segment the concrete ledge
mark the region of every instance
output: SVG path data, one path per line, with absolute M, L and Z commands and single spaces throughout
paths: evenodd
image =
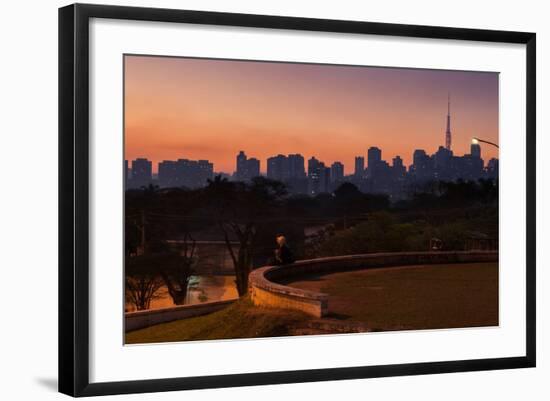
M 458 251 L 456 252 L 423 252 L 379 253 L 330 257 L 298 261 L 292 264 L 279 266 L 267 266 L 254 270 L 249 277 L 249 282 L 251 298 L 254 304 L 260 306 L 277 307 L 298 310 L 319 318 L 325 316 L 328 312 L 328 295 L 286 286 L 276 283 L 280 279 L 312 274 L 320 274 L 361 269 L 400 266 L 430 264 L 498 262 L 498 251 Z
M 194 317 L 209 314 L 225 308 L 237 300 L 236 299 L 222 301 L 210 302 L 192 305 L 183 305 L 165 308 L 125 313 L 125 332 L 136 330 L 158 324 L 186 318 Z

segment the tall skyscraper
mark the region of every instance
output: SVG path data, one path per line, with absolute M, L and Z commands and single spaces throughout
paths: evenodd
M 471 144 L 471 153 L 470 151 L 471 156 L 477 158 L 481 158 L 481 148 L 479 144 Z
M 418 180 L 424 180 L 428 179 L 433 178 L 434 174 L 433 167 L 433 160 L 425 151 L 421 149 L 416 149 L 413 154 L 413 164 L 410 170 L 413 174 L 413 177 Z
M 451 144 L 452 140 L 451 135 L 451 126 L 450 105 L 450 93 L 448 96 L 448 110 L 447 121 L 445 137 L 445 148 L 450 151 L 451 149 Z
M 246 163 L 246 167 L 247 179 L 252 179 L 252 178 L 260 176 L 260 160 L 259 160 L 255 158 L 249 158 Z
M 451 159 L 453 155 L 452 151 L 450 151 L 446 148 L 442 146 L 439 146 L 438 150 L 434 153 L 434 159 L 435 167 L 438 168 L 444 168 L 449 164 Z
M 368 168 L 370 169 L 375 167 L 377 163 L 381 161 L 382 157 L 382 150 L 376 147 L 370 147 L 368 150 Z
M 391 194 L 393 199 L 402 199 L 406 183 L 407 171 L 402 159 L 400 156 L 397 156 L 392 159 L 391 174 L 389 182 L 389 190 Z
M 374 147 L 370 147 L 368 150 L 367 159 L 368 157 L 367 176 L 370 180 L 378 175 L 379 175 L 381 169 L 382 163 L 382 152 L 380 148 Z
M 428 157 L 426 153 L 423 149 L 418 149 L 414 151 L 413 156 L 413 166 L 415 167 L 419 165 Z
M 306 177 L 305 171 L 304 158 L 301 154 L 289 154 L 288 159 L 289 175 L 291 179 L 301 179 Z
M 360 156 L 356 156 L 355 159 L 355 166 L 354 175 L 358 178 L 362 178 L 364 174 L 365 166 L 365 162 L 364 157 Z
M 314 196 L 320 193 L 327 192 L 328 188 L 329 181 L 330 175 L 330 168 L 326 167 L 325 164 L 314 157 L 308 160 L 308 190 L 309 194 Z
M 445 180 L 449 180 L 453 178 L 453 152 L 442 146 L 439 146 L 438 150 L 434 153 L 433 158 L 434 171 L 435 175 L 434 179 Z
M 326 166 L 322 169 L 321 174 L 321 185 L 320 192 L 330 192 L 331 174 L 331 168 Z
M 178 178 L 178 186 L 181 186 L 189 188 L 193 188 L 194 180 L 193 178 L 194 174 L 192 161 L 188 159 L 178 159 L 176 162 L 176 174 Z
M 242 180 L 246 179 L 246 167 L 247 157 L 244 151 L 241 150 L 237 156 L 236 159 L 236 177 L 238 180 Z
M 403 159 L 399 156 L 397 156 L 392 159 L 392 170 L 394 174 L 395 177 L 404 177 L 406 173 L 406 168 L 403 163 Z
M 308 176 L 309 178 L 313 177 L 315 178 L 319 173 L 320 170 L 320 166 L 322 163 L 324 168 L 324 164 L 314 157 L 311 157 L 308 161 Z
M 493 178 L 494 179 L 498 178 L 499 172 L 499 160 L 495 158 L 493 158 L 488 161 L 486 169 L 486 172 L 489 178 Z
M 330 179 L 331 183 L 338 183 L 343 181 L 344 175 L 344 165 L 340 162 L 336 161 L 331 165 L 330 172 Z
M 471 144 L 470 153 L 469 155 L 464 155 L 461 159 L 461 169 L 460 174 L 462 178 L 469 180 L 476 180 L 482 177 L 484 173 L 484 162 L 481 158 L 481 148 L 479 144 Z

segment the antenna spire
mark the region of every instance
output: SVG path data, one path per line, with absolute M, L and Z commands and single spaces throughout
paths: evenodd
M 447 123 L 445 135 L 445 146 L 447 150 L 451 150 L 452 135 L 451 132 L 451 126 L 450 105 L 450 93 L 448 93 L 448 108 Z

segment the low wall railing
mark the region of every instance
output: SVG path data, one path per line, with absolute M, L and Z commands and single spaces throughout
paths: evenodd
M 321 293 L 299 289 L 276 283 L 277 280 L 309 275 L 353 270 L 394 266 L 405 266 L 431 264 L 470 263 L 481 262 L 498 262 L 498 251 L 457 251 L 455 252 L 416 252 L 382 253 L 329 257 L 298 261 L 292 264 L 277 266 L 267 266 L 254 270 L 249 277 L 249 283 L 251 298 L 254 304 L 259 306 L 276 307 L 301 311 L 319 318 L 325 316 L 328 312 L 328 295 Z
M 125 332 L 136 330 L 162 323 L 209 314 L 225 308 L 238 299 L 232 299 L 219 301 L 188 305 L 182 305 L 164 308 L 130 312 L 125 312 Z

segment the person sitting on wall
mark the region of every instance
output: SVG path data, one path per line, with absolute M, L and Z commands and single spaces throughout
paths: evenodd
M 289 264 L 294 262 L 293 254 L 286 242 L 286 238 L 282 235 L 278 235 L 276 238 L 277 245 L 277 249 L 275 251 L 275 264 L 278 265 Z

